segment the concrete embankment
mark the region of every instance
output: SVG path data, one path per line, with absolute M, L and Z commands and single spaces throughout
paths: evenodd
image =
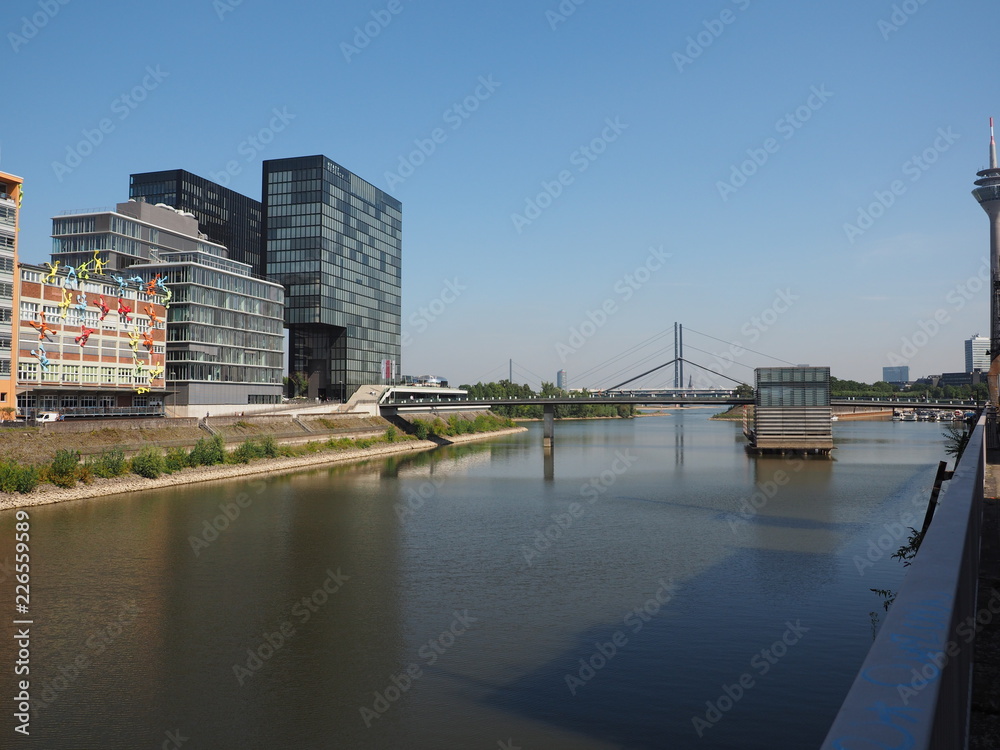
M 365 449 L 327 451 L 297 457 L 256 460 L 248 464 L 228 464 L 190 468 L 154 479 L 148 479 L 133 475 L 110 479 L 94 479 L 91 484 L 82 484 L 72 488 L 58 488 L 52 485 L 41 485 L 31 494 L 0 494 L 0 510 L 40 505 L 218 480 L 235 479 L 264 474 L 270 475 L 304 470 L 330 464 L 355 462 L 395 455 L 429 450 L 453 443 L 462 443 L 488 439 L 525 430 L 517 427 L 486 433 L 467 434 L 444 438 L 438 438 L 439 442 L 410 440 L 389 444 L 385 443 Z

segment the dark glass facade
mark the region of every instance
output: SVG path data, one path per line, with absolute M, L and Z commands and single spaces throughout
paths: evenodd
M 285 322 L 289 332 L 289 370 L 308 374 L 310 396 L 329 399 L 347 398 L 361 385 L 383 382 L 382 361 L 392 360 L 398 373 L 400 353 L 401 203 L 323 155 L 264 161 L 262 190 L 265 233 L 263 244 L 267 279 L 285 286 Z
M 228 249 L 230 258 L 250 265 L 254 275 L 264 277 L 265 267 L 262 252 L 262 206 L 260 202 L 184 170 L 175 170 L 131 174 L 129 197 L 154 204 L 161 203 L 194 214 L 202 231 L 214 242 L 223 245 Z

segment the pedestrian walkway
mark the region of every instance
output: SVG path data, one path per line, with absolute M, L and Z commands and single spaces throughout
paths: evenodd
M 1000 450 L 988 450 L 984 484 L 984 507 L 980 554 L 979 592 L 977 609 L 981 613 L 988 613 L 992 616 L 976 635 L 969 750 L 994 750 L 1000 747 L 1000 619 L 994 610 L 1000 609 L 1000 498 Z M 983 614 L 981 621 L 988 617 Z

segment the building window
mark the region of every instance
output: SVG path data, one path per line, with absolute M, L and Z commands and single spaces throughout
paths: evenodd
M 98 367 L 94 366 L 82 366 L 82 383 L 95 384 L 99 382 L 98 377 Z
M 22 301 L 20 304 L 20 314 L 21 320 L 28 321 L 32 321 L 36 320 L 39 307 L 37 303 L 27 302 Z
M 148 397 L 145 395 L 135 395 L 132 399 L 132 407 L 148 407 Z
M 19 362 L 17 377 L 19 381 L 24 381 L 37 382 L 38 378 L 39 366 L 37 363 L 29 362 Z
M 80 376 L 80 365 L 63 365 L 63 382 L 78 383 Z

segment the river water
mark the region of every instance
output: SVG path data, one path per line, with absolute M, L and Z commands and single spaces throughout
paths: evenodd
M 526 433 L 419 454 L 260 479 L 218 482 L 31 509 L 31 694 L 35 707 L 27 741 L 12 730 L 14 649 L 8 636 L 0 648 L 5 696 L 2 747 L 86 748 L 516 748 L 817 748 L 872 639 L 872 611 L 882 609 L 871 588 L 897 588 L 905 568 L 882 551 L 905 542 L 905 526 L 919 526 L 944 441 L 939 423 L 841 422 L 834 425 L 834 460 L 749 457 L 737 424 L 707 420 L 712 410 L 690 409 L 655 418 L 558 423 L 552 454 L 543 453 L 539 424 Z M 14 513 L 0 514 L 0 560 L 13 560 Z M 3 571 L 5 597 L 13 602 L 13 578 Z

